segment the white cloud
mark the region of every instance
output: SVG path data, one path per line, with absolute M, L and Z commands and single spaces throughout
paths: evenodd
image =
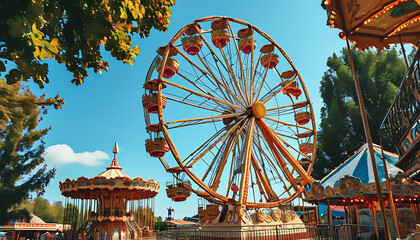
M 49 147 L 45 150 L 45 154 L 44 156 L 47 162 L 54 164 L 61 165 L 67 164 L 76 163 L 82 164 L 88 166 L 97 166 L 103 163 L 100 161 L 109 159 L 109 155 L 104 152 L 98 150 L 91 152 L 75 153 L 71 147 L 65 144 L 58 144 Z

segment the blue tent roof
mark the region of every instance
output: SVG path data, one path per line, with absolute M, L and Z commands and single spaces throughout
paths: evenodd
M 352 156 L 331 172 L 321 180 L 321 184 L 325 187 L 337 187 L 340 179 L 347 175 L 355 177 L 360 179 L 362 183 L 366 184 L 374 182 L 374 176 L 369 152 L 367 144 L 365 144 Z M 395 175 L 399 172 L 403 171 L 394 165 L 398 160 L 398 155 L 383 150 L 386 161 L 389 175 Z M 375 144 L 373 144 L 375 158 L 378 169 L 379 176 L 380 182 L 385 182 L 385 174 L 381 151 L 381 147 Z

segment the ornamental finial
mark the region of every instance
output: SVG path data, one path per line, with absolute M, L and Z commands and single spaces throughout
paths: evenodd
M 113 151 L 114 155 L 114 159 L 116 159 L 116 155 L 118 152 L 118 144 L 116 140 L 112 153 Z

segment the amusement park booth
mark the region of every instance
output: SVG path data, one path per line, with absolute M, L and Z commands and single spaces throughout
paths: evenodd
M 352 156 L 325 177 L 319 182 L 314 182 L 310 187 L 309 191 L 305 192 L 305 197 L 308 202 L 328 205 L 328 211 L 329 223 L 332 219 L 331 210 L 333 206 L 342 206 L 345 210 L 346 223 L 350 225 L 355 224 L 358 226 L 373 226 L 364 230 L 370 231 L 374 234 L 379 231 L 381 237 L 380 229 L 383 225 L 378 202 L 376 189 L 372 172 L 372 167 L 366 143 Z M 386 164 L 391 184 L 392 194 L 396 207 L 399 231 L 401 236 L 406 236 L 410 233 L 415 231 L 416 224 L 420 223 L 420 213 L 419 209 L 420 197 L 420 183 L 403 177 L 401 169 L 394 166 L 398 159 L 398 155 L 382 150 L 380 146 L 374 144 L 374 152 L 380 178 L 389 226 L 392 226 L 389 198 L 389 194 L 385 179 L 385 170 L 383 162 L 387 163 Z M 391 227 L 391 235 L 394 235 L 393 230 Z
M 17 222 L 9 223 L 0 227 L 0 232 L 6 232 L 6 239 L 38 239 L 43 238 L 45 239 L 54 237 L 62 232 L 63 228 L 63 224 L 51 223 L 46 223 L 40 218 L 32 213 L 30 213 L 30 218 L 29 222 Z
M 106 240 L 115 239 L 119 240 L 124 239 L 139 239 L 143 237 L 154 237 L 154 203 L 153 199 L 157 194 L 161 184 L 152 179 L 146 180 L 139 177 L 133 179 L 124 173 L 118 164 L 115 156 L 118 151 L 117 142 L 113 151 L 114 157 L 110 166 L 103 172 L 92 178 L 80 177 L 76 180 L 67 179 L 63 182 L 60 182 L 60 188 L 61 192 L 66 198 L 65 202 L 66 210 L 64 216 L 64 221 L 70 223 L 69 228 L 65 228 L 64 232 L 66 239 L 83 239 Z

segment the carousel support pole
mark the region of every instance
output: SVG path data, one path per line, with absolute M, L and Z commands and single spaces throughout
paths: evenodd
M 328 222 L 331 227 L 333 225 L 332 218 L 332 214 L 330 202 L 328 200 Z
M 371 203 L 370 206 L 371 213 L 373 220 L 375 228 L 376 239 L 380 239 L 379 236 L 378 222 L 377 221 L 376 212 L 374 203 Z
M 400 239 L 400 235 L 398 223 L 397 213 L 397 209 L 396 209 L 393 197 L 391 182 L 389 176 L 387 165 L 387 162 L 383 152 L 383 150 L 380 132 L 379 131 L 379 136 L 381 147 L 381 153 L 382 157 L 381 158 L 383 162 L 385 174 L 386 181 L 388 192 L 388 200 L 390 208 L 392 220 L 394 228 L 396 238 L 399 239 Z
M 381 211 L 381 215 L 383 220 L 384 227 L 386 239 L 389 240 L 391 239 L 390 233 L 386 217 L 385 207 L 381 189 L 378 171 L 375 157 L 373 148 L 372 139 L 370 132 L 369 125 L 367 119 L 366 112 L 360 86 L 355 67 L 348 39 L 346 39 L 347 46 L 351 65 L 355 84 L 356 89 L 358 97 L 359 105 L 363 124 L 364 128 L 365 135 L 368 146 L 369 154 L 371 159 L 372 167 L 374 173 L 375 183 L 376 189 Z
M 315 211 L 316 225 L 317 225 L 321 223 L 319 215 L 320 215 L 319 212 L 319 206 L 317 205 L 315 205 L 316 213 Z
M 402 36 L 398 35 L 399 37 L 401 48 L 404 58 L 407 69 L 409 68 L 409 66 L 406 54 L 405 49 L 402 42 L 401 37 Z

